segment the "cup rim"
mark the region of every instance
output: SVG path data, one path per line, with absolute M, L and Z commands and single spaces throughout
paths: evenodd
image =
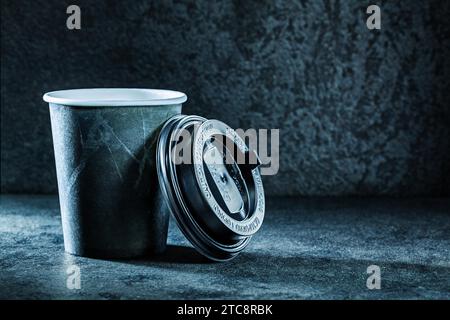
M 43 100 L 49 103 L 56 104 L 74 106 L 107 107 L 112 106 L 150 106 L 171 105 L 184 103 L 187 99 L 186 94 L 177 91 L 162 89 L 130 88 L 86 88 L 82 89 L 74 89 L 53 91 L 44 93 Z

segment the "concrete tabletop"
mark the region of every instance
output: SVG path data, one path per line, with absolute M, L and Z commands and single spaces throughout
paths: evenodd
M 212 263 L 204 259 L 192 249 L 171 220 L 167 252 L 159 257 L 137 260 L 109 261 L 77 257 L 64 253 L 58 202 L 57 196 L 2 195 L 0 209 L 0 298 L 6 299 L 248 299 L 450 299 L 450 199 L 321 198 L 317 199 L 268 198 L 266 219 L 262 228 L 245 251 L 235 259 L 226 263 Z M 369 290 L 366 283 L 368 277 L 367 268 L 372 265 L 380 266 L 381 289 Z M 67 280 L 73 271 L 73 264 L 80 269 L 80 289 L 68 289 Z

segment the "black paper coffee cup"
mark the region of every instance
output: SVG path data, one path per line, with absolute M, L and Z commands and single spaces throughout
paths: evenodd
M 173 115 L 180 114 L 182 104 L 187 99 L 184 93 L 166 90 L 138 89 L 80 89 L 50 92 L 44 95 L 44 100 L 49 102 L 61 214 L 65 248 L 66 252 L 77 255 L 100 258 L 128 258 L 156 254 L 165 250 L 168 226 L 168 212 L 160 192 L 155 161 L 155 151 L 159 131 L 164 122 Z

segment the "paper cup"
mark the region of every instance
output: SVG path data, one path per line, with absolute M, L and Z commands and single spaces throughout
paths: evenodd
M 155 149 L 159 131 L 164 122 L 172 116 L 181 113 L 182 104 L 187 98 L 185 94 L 176 91 L 144 89 L 79 89 L 50 92 L 44 95 L 44 100 L 49 103 L 64 240 L 65 250 L 69 253 L 81 256 L 101 258 L 128 258 L 149 255 L 162 252 L 166 245 L 168 225 L 168 213 L 160 192 L 155 164 Z

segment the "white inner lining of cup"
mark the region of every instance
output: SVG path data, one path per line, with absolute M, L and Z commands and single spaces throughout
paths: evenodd
M 168 105 L 179 104 L 183 103 L 187 100 L 187 96 L 181 92 L 169 90 L 155 89 L 143 89 L 121 88 L 94 88 L 90 89 L 79 89 L 55 91 L 46 93 L 43 97 L 44 101 L 51 103 L 64 105 L 77 106 L 139 106 Z

